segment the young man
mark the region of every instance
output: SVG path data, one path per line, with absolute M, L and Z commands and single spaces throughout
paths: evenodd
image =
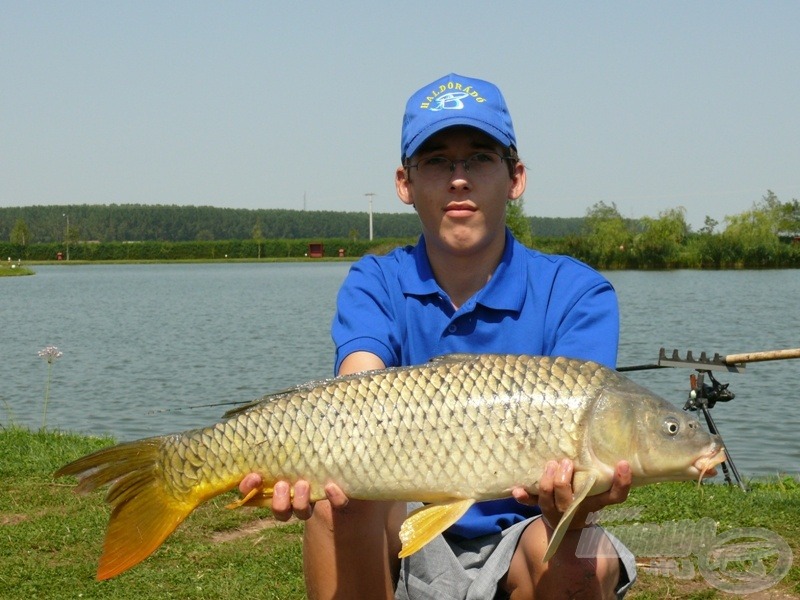
M 340 291 L 332 331 L 336 349 L 336 372 L 341 375 L 373 369 L 423 363 L 438 355 L 457 352 L 561 355 L 594 360 L 615 367 L 618 338 L 618 312 L 614 289 L 598 273 L 571 258 L 545 255 L 521 246 L 505 227 L 506 202 L 520 198 L 526 186 L 526 170 L 517 156 L 516 140 L 509 112 L 500 91 L 490 82 L 450 74 L 418 91 L 408 101 L 403 122 L 401 163 L 394 176 L 399 199 L 417 210 L 423 231 L 417 246 L 398 249 L 384 257 L 368 256 L 354 264 Z M 597 536 L 596 557 L 575 556 L 587 513 L 626 499 L 631 480 L 627 463 L 618 464 L 611 490 L 587 500 L 554 557 L 546 564 L 541 562 L 552 528 L 572 499 L 572 463 L 548 463 L 540 480 L 538 498 L 515 488 L 511 499 L 475 504 L 457 524 L 400 564 L 398 531 L 408 509 L 404 503 L 351 501 L 333 483 L 326 487 L 327 500 L 311 506 L 306 482 L 276 484 L 271 507 L 282 521 L 294 514 L 305 521 L 304 562 L 309 598 L 377 599 L 382 598 L 437 599 L 612 598 L 623 594 L 636 575 L 631 554 L 612 537 Z M 258 474 L 250 474 L 239 487 L 244 493 L 261 483 Z

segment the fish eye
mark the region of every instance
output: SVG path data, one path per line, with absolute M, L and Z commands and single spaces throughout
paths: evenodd
M 668 435 L 673 436 L 677 434 L 680 429 L 680 425 L 677 419 L 673 417 L 669 417 L 665 419 L 663 425 L 663 429 Z

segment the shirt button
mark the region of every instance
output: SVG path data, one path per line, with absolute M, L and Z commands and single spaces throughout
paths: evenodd
M 451 324 L 448 328 L 448 332 L 450 333 L 454 333 L 457 331 L 457 327 L 455 324 Z

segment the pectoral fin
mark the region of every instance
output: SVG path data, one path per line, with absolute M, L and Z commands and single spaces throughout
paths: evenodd
M 588 472 L 584 478 L 578 483 L 578 487 L 574 490 L 574 499 L 562 516 L 554 530 L 542 562 L 547 562 L 555 553 L 571 523 L 578 508 L 581 503 L 587 496 L 597 480 L 598 476 L 597 472 Z M 579 479 L 576 474 L 575 480 Z
M 475 503 L 473 499 L 442 502 L 426 505 L 411 512 L 401 526 L 400 537 L 402 548 L 399 554 L 400 558 L 408 556 L 417 551 L 458 520 Z
M 224 507 L 228 509 L 236 509 L 244 506 L 259 507 L 268 506 L 273 494 L 273 490 L 272 487 L 257 487 L 250 490 L 247 495 L 230 503 Z

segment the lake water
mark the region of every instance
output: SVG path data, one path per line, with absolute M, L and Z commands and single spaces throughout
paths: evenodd
M 329 335 L 335 295 L 349 268 L 349 263 L 66 265 L 38 266 L 34 277 L 0 278 L 0 425 L 9 422 L 39 428 L 48 366 L 36 353 L 50 343 L 65 353 L 53 366 L 47 427 L 92 434 L 111 434 L 121 441 L 203 426 L 218 419 L 227 406 L 188 408 L 224 402 L 244 402 L 302 382 L 331 376 L 333 347 Z M 800 271 L 779 271 L 667 272 L 607 272 L 619 295 L 622 319 L 619 366 L 656 363 L 659 347 L 722 354 L 800 347 Z M 800 402 L 800 360 L 748 364 L 745 374 L 717 374 L 738 395 L 732 402 L 717 405 L 711 412 L 742 475 L 799 474 L 800 470 Z M 691 370 L 677 368 L 630 373 L 632 378 L 682 407 L 686 398 Z

